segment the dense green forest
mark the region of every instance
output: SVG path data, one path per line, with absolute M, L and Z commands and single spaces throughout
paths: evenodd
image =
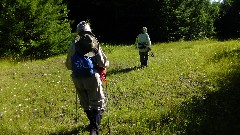
M 217 39 L 222 40 L 235 39 L 240 37 L 240 0 L 224 0 L 221 2 L 214 2 L 212 3 L 208 0 L 177 0 L 173 1 L 165 0 L 114 0 L 110 1 L 104 0 L 100 1 L 94 0 L 20 0 L 1 0 L 0 5 L 0 53 L 2 57 L 9 56 L 14 59 L 21 58 L 29 58 L 34 59 L 45 58 L 66 53 L 69 45 L 73 40 L 77 23 L 83 20 L 88 20 L 91 24 L 93 31 L 98 37 L 99 41 L 102 43 L 127 44 L 132 44 L 141 27 L 146 26 L 152 42 L 164 42 L 184 40 Z

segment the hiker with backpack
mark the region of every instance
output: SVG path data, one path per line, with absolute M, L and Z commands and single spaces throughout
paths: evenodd
M 109 62 L 94 34 L 92 32 L 89 24 L 85 21 L 81 21 L 77 26 L 77 31 L 78 33 L 74 43 L 71 44 L 69 50 L 66 61 L 66 65 L 67 69 L 72 70 L 71 76 L 76 89 L 81 106 L 86 114 L 90 122 L 90 135 L 99 135 L 99 128 L 102 117 L 102 114 L 104 110 L 104 99 L 105 97 L 103 91 L 102 81 L 106 81 L 106 69 L 109 65 Z
M 137 47 L 139 50 L 140 59 L 141 67 L 144 67 L 148 65 L 148 53 L 151 49 L 151 41 L 149 36 L 147 32 L 147 28 L 146 27 L 142 27 L 141 32 L 137 37 L 136 39 L 136 43 Z

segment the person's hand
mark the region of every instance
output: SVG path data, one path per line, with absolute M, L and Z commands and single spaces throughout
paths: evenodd
M 152 51 L 150 54 L 151 57 L 154 57 L 154 53 Z

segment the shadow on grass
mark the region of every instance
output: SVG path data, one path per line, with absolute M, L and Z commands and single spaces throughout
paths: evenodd
M 221 76 L 225 79 L 218 80 L 218 84 L 219 90 L 215 92 L 206 93 L 203 97 L 197 97 L 199 98 L 194 97 L 189 101 L 182 104 L 179 110 L 181 118 L 178 118 L 181 122 L 178 121 L 179 131 L 185 134 L 192 135 L 230 135 L 235 135 L 240 134 L 240 104 L 239 106 L 240 100 L 240 65 L 240 61 L 234 65 L 227 76 Z M 219 54 L 216 58 L 217 60 L 228 57 L 233 57 L 237 56 L 237 59 L 240 60 L 240 50 L 238 49 L 227 53 Z
M 67 131 L 61 131 L 54 133 L 48 134 L 51 135 L 78 135 L 84 133 L 82 132 L 86 132 L 89 131 L 89 127 L 87 126 L 79 126 L 77 127 Z
M 140 65 L 139 67 L 135 66 L 134 67 L 130 67 L 121 69 L 113 69 L 109 70 L 107 74 L 110 76 L 110 75 L 122 73 L 127 73 L 131 71 L 141 69 Z
M 212 92 L 206 92 L 208 88 L 201 89 L 205 96 L 199 97 L 192 97 L 191 100 L 184 102 L 174 110 L 165 116 L 164 116 L 159 120 L 153 120 L 149 122 L 149 127 L 153 129 L 159 128 L 153 123 L 160 121 L 161 127 L 167 126 L 171 130 L 177 134 L 192 135 L 239 135 L 240 133 L 240 72 L 240 50 L 237 49 L 230 52 L 221 54 L 215 57 L 216 62 L 223 58 L 230 57 L 236 57 L 239 61 L 232 67 L 228 70 L 230 71 L 227 76 L 222 76 L 220 80 L 218 80 L 218 91 Z
M 209 135 L 207 134 L 216 135 L 226 135 L 230 134 L 232 135 L 239 134 L 240 124 L 240 104 L 239 106 L 240 100 L 240 72 L 239 74 L 235 74 L 229 77 L 230 81 L 231 83 L 227 85 L 223 82 L 221 82 L 222 85 L 220 90 L 218 91 L 207 94 L 202 99 L 196 98 L 192 99 L 191 103 L 186 103 L 182 105 L 183 110 L 181 110 L 182 116 L 185 120 L 185 122 L 180 124 L 184 129 L 186 134 L 197 134 L 202 135 L 200 134 Z
M 238 56 L 236 57 L 240 58 L 239 54 L 240 56 L 240 49 L 236 49 L 229 52 L 225 51 L 224 51 L 221 53 L 217 55 L 216 55 L 210 59 L 210 60 L 214 62 L 214 61 L 217 62 L 224 58 Z

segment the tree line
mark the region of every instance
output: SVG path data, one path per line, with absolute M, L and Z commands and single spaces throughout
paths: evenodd
M 10 55 L 14 57 L 45 58 L 56 55 L 65 53 L 69 45 L 73 40 L 76 33 L 76 26 L 80 21 L 85 20 L 89 21 L 94 32 L 100 41 L 106 43 L 134 43 L 136 36 L 140 33 L 140 28 L 144 26 L 148 28 L 148 32 L 151 38 L 152 42 L 166 42 L 184 40 L 215 39 L 225 40 L 232 39 L 236 39 L 240 37 L 240 0 L 225 0 L 222 2 L 214 2 L 212 3 L 208 0 L 176 0 L 172 1 L 168 0 L 94 0 L 20 0 L 1 0 L 0 5 L 0 50 L 1 56 L 5 56 Z

